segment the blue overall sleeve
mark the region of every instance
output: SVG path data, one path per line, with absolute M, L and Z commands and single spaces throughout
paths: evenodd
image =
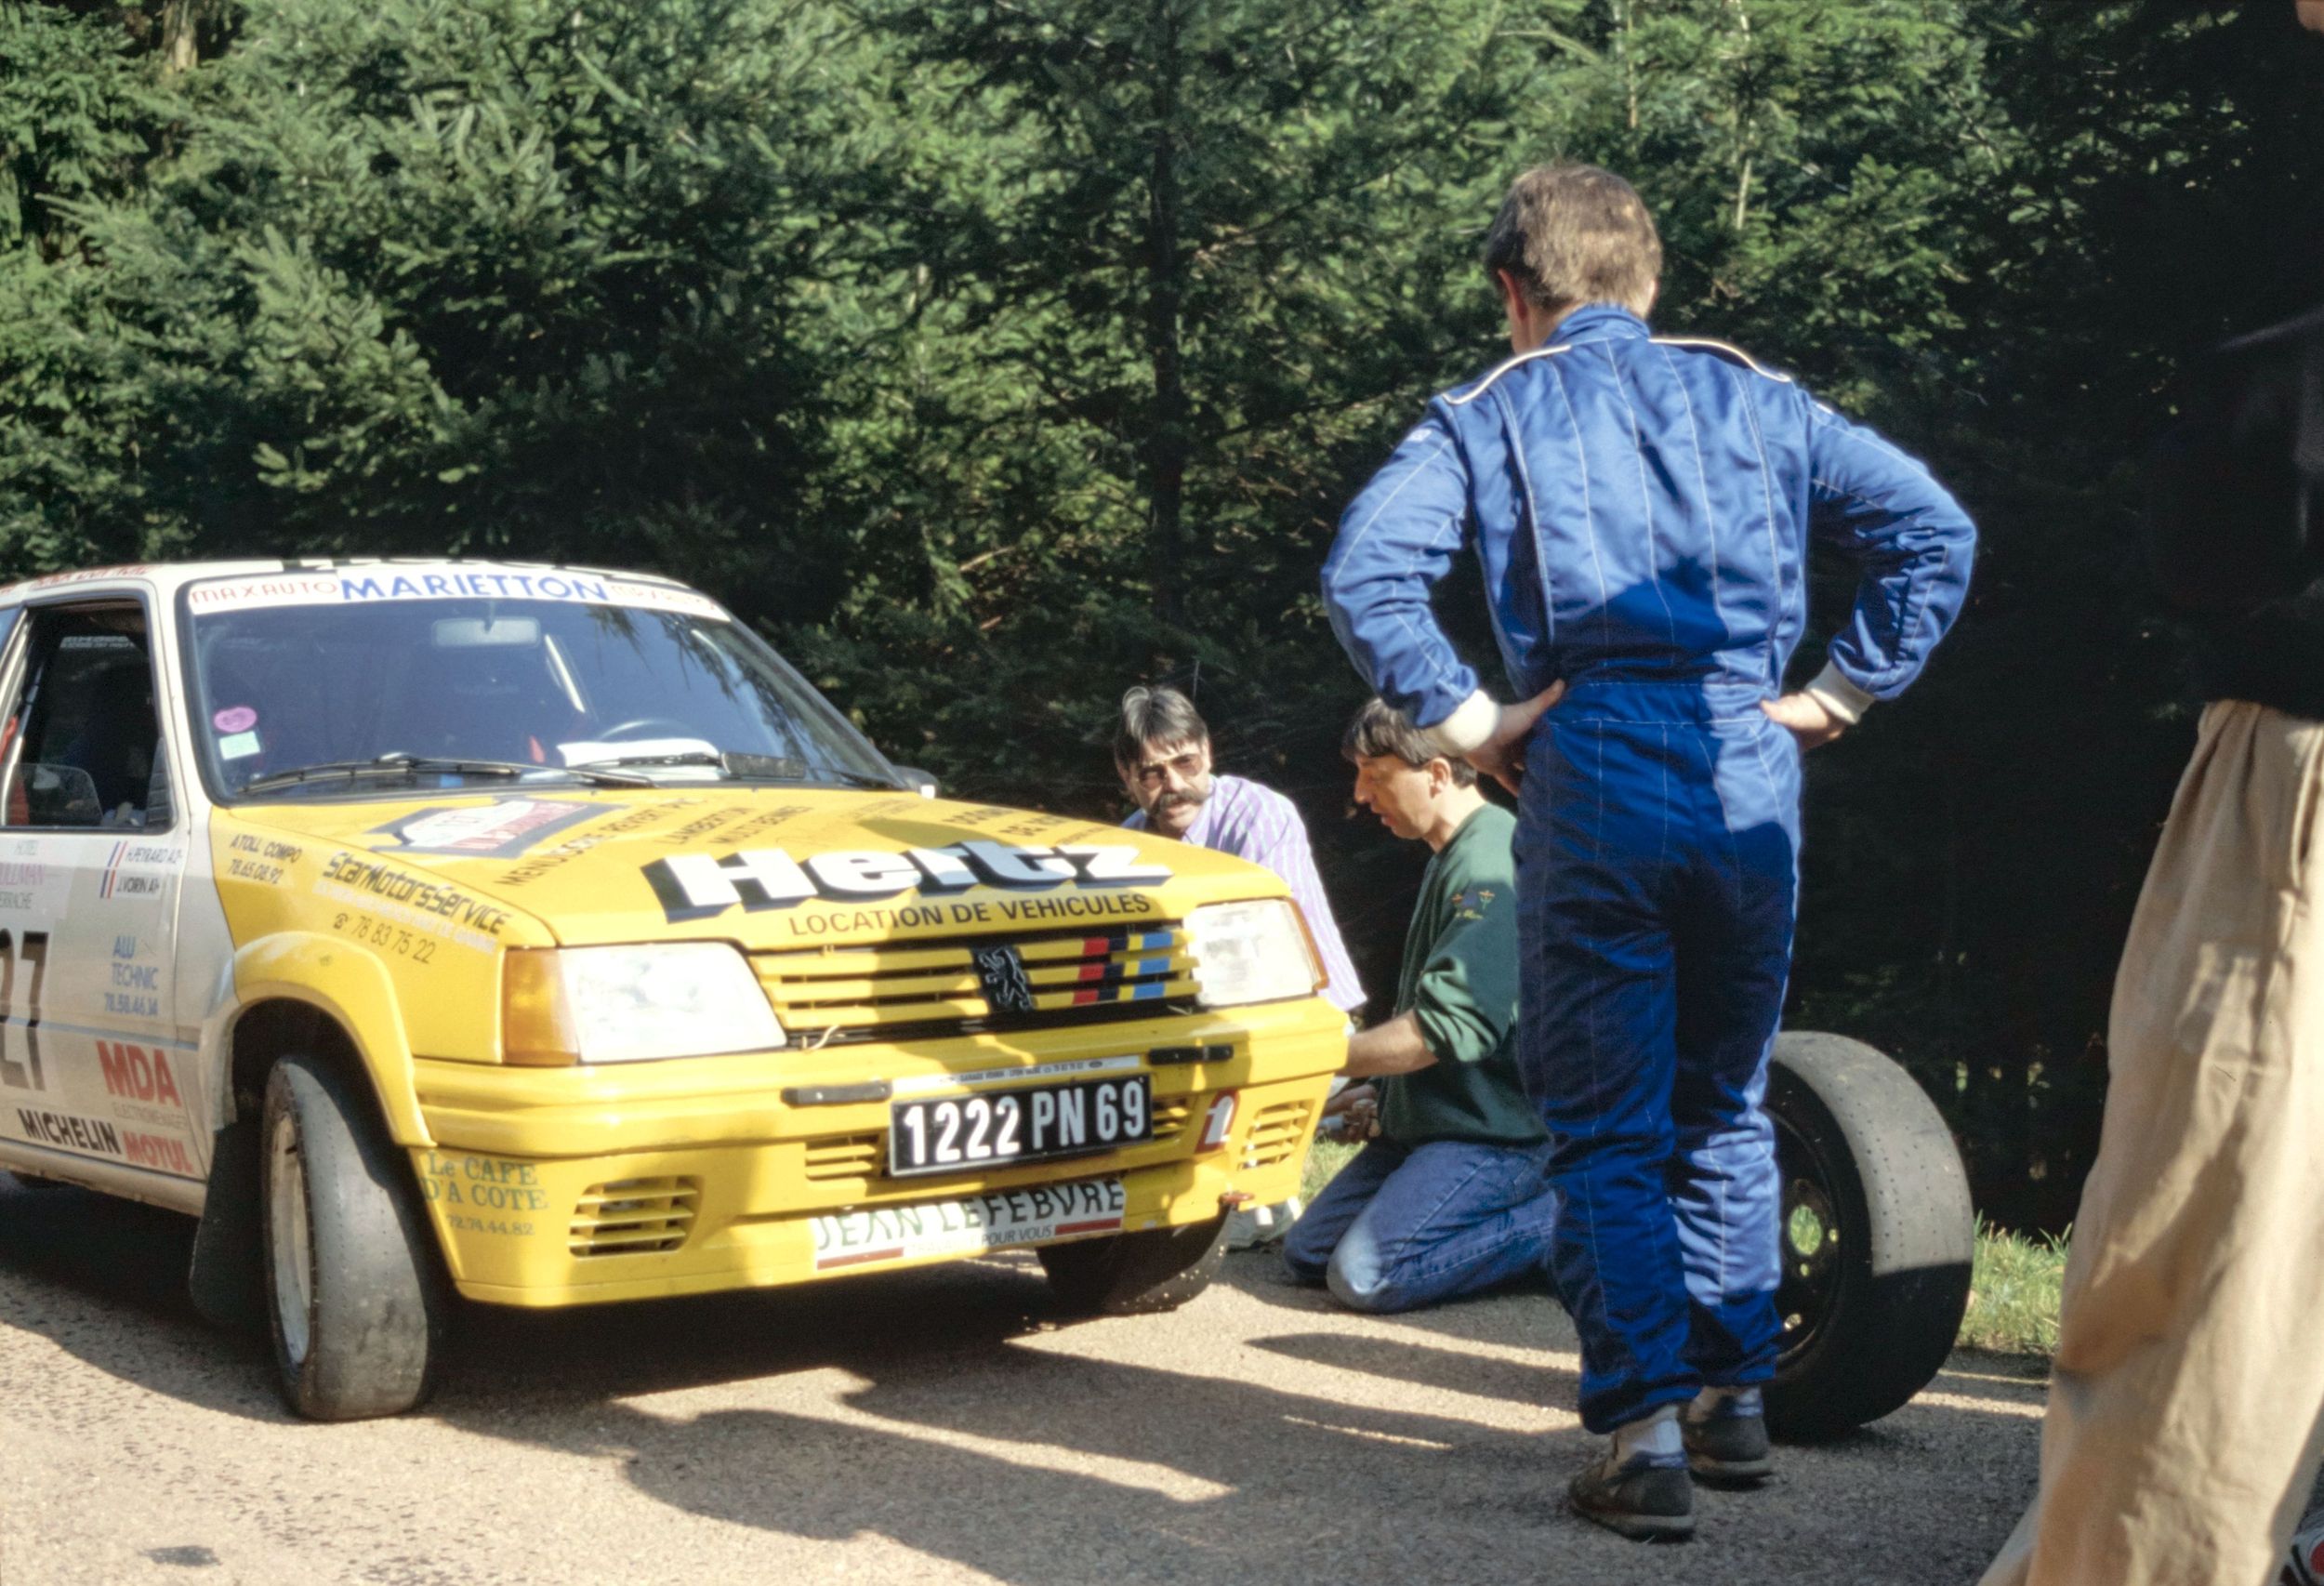
M 1463 662 L 1436 623 L 1429 595 L 1466 540 L 1470 519 L 1469 470 L 1450 426 L 1441 411 L 1433 408 L 1346 509 L 1322 575 L 1323 598 L 1335 633 L 1358 671 L 1382 698 L 1423 729 L 1443 722 L 1478 691 L 1478 674 Z
M 1803 397 L 1808 404 L 1811 527 L 1819 538 L 1849 549 L 1860 562 L 1860 578 L 1851 620 L 1830 641 L 1828 671 L 1871 699 L 1893 699 L 1913 681 L 1961 608 L 1967 591 L 1975 535 L 1969 516 L 1918 462 L 1875 433 Z

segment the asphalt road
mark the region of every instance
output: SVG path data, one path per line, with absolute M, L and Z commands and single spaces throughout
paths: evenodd
M 0 1582 L 358 1582 L 384 1586 L 653 1581 L 1121 1583 L 1607 1586 L 1682 1579 L 1749 1583 L 1973 1582 L 2034 1484 L 2041 1388 L 2018 1363 L 1961 1356 L 1913 1406 L 1835 1445 L 1783 1451 L 1779 1482 L 1753 1494 L 1699 1493 L 1697 1540 L 1685 1550 L 1630 1545 L 1560 1513 L 1564 1478 L 1591 1447 L 1571 1412 L 1577 1365 L 1571 1330 L 1545 1296 L 1517 1293 L 1396 1320 L 1361 1320 L 1276 1279 L 1270 1255 L 1239 1255 L 1203 1298 L 1169 1317 L 1061 1324 L 1031 1260 L 1008 1258 L 773 1293 L 537 1315 L 468 1309 L 440 1390 L 425 1408 L 400 1420 L 329 1427 L 296 1421 L 278 1405 L 262 1344 L 205 1328 L 181 1297 L 190 1222 L 74 1191 L 23 1191 L 0 1175 Z

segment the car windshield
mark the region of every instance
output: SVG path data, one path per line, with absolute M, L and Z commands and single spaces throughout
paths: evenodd
M 896 786 L 896 776 L 874 748 L 764 642 L 705 598 L 664 586 L 604 577 L 442 568 L 382 568 L 212 581 L 187 590 L 191 709 L 216 783 L 230 796 L 292 798 L 366 791 L 365 778 L 389 775 L 425 781 L 727 778 Z

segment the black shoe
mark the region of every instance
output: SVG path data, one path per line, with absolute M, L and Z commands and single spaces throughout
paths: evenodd
M 1573 1477 L 1568 1489 L 1570 1507 L 1580 1516 L 1633 1540 L 1683 1541 L 1691 1539 L 1695 1524 L 1692 1513 L 1693 1485 L 1687 1471 L 1683 1465 L 1652 1463 L 1643 1455 L 1618 1467 L 1611 1451 Z
M 1755 1487 L 1773 1473 L 1769 1440 L 1758 1394 L 1716 1400 L 1703 1417 L 1682 1416 L 1682 1432 L 1689 1470 L 1709 1486 Z

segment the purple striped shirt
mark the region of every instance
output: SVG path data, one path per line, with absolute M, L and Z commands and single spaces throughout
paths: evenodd
M 1344 1011 L 1353 1013 L 1367 998 L 1343 945 L 1313 859 L 1303 822 L 1289 799 L 1259 784 L 1230 775 L 1215 775 L 1210 798 L 1203 804 L 1182 840 L 1265 866 L 1287 883 L 1311 931 L 1328 978 L 1323 996 Z M 1123 824 L 1133 830 L 1151 829 L 1144 812 L 1135 811 Z

